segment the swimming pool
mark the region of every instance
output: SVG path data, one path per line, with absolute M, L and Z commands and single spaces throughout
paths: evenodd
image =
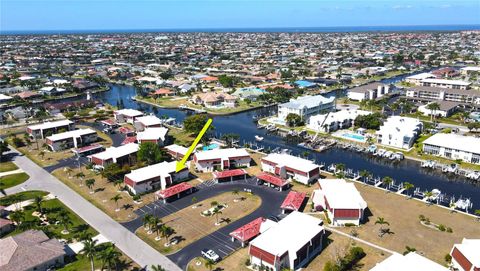
M 361 135 L 357 134 L 345 133 L 341 135 L 343 136 L 342 137 L 349 139 L 365 142 L 363 141 L 366 141 L 365 137 Z
M 219 148 L 219 145 L 214 143 L 207 146 L 205 146 L 201 149 L 203 149 L 203 151 L 216 149 Z

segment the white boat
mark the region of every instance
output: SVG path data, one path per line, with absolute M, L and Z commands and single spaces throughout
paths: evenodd
M 255 140 L 258 141 L 263 141 L 264 137 L 263 137 L 256 135 L 255 136 Z
M 380 149 L 376 152 L 376 156 L 381 157 L 382 157 L 385 152 L 385 150 L 384 149 Z
M 391 156 L 390 155 L 393 153 L 390 151 L 386 151 L 383 155 L 383 157 L 387 158 Z

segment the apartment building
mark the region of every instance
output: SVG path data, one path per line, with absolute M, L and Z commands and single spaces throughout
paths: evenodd
M 283 121 L 285 121 L 287 116 L 291 113 L 299 115 L 304 121 L 308 121 L 311 116 L 324 113 L 333 110 L 335 106 L 334 102 L 336 97 L 331 97 L 327 98 L 320 95 L 314 96 L 305 96 L 290 100 L 289 102 L 278 105 L 278 118 Z
M 74 129 L 74 124 L 72 121 L 68 120 L 60 120 L 58 121 L 50 122 L 46 122 L 39 124 L 28 126 L 26 130 L 30 137 L 36 139 L 34 138 L 39 138 L 43 139 L 46 137 L 54 134 L 61 130 L 69 131 Z
M 455 160 L 459 159 L 466 162 L 476 164 L 480 164 L 480 139 L 472 136 L 466 136 L 455 134 L 450 134 L 438 133 L 425 140 L 423 143 L 423 150 L 425 153 L 449 159 Z
M 304 184 L 308 184 L 314 181 L 319 178 L 320 172 L 320 167 L 312 161 L 284 153 L 272 153 L 262 158 L 261 161 L 262 170 L 265 172 L 271 173 L 281 178 L 286 180 L 291 179 Z
M 198 152 L 194 154 L 193 160 L 195 163 L 197 170 L 203 172 L 211 172 L 215 170 L 221 171 L 227 169 L 246 167 L 250 167 L 251 157 L 245 149 L 230 148 L 225 149 L 217 149 Z
M 407 90 L 405 95 L 413 100 L 426 101 L 441 100 L 462 103 L 480 104 L 480 92 L 474 90 L 468 89 L 452 89 L 435 87 L 418 86 L 412 87 Z
M 380 144 L 391 147 L 403 149 L 407 149 L 411 148 L 419 134 L 422 132 L 423 126 L 422 122 L 420 120 L 413 118 L 397 116 L 392 116 L 387 119 L 376 133 L 377 137 L 377 142 Z
M 78 148 L 89 144 L 97 141 L 98 137 L 96 131 L 91 129 L 77 129 L 79 130 L 74 130 L 52 135 L 46 138 L 46 143 L 50 149 L 50 150 L 54 151 L 58 151 L 63 150 L 69 148 Z
M 358 101 L 369 100 L 373 100 L 381 97 L 392 92 L 389 85 L 380 83 L 378 82 L 374 82 L 376 83 L 372 83 L 352 88 L 352 89 L 347 90 L 347 95 L 350 100 Z

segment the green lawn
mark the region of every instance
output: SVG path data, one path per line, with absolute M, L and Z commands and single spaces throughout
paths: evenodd
M 49 193 L 48 192 L 40 191 L 24 191 L 26 192 L 22 192 L 10 195 L 0 198 L 0 205 L 4 206 L 8 206 L 17 202 L 23 201 L 35 198 L 37 196 L 45 196 Z
M 1 162 L 0 165 L 0 172 L 5 172 L 12 171 L 18 169 L 18 168 L 13 162 L 7 161 L 9 162 Z
M 18 173 L 9 175 L 1 177 L 0 178 L 0 186 L 2 189 L 6 189 L 20 184 L 24 182 L 29 179 L 29 175 L 25 173 Z
M 41 226 L 39 218 L 32 215 L 36 210 L 35 204 L 27 205 L 24 209 L 25 218 L 24 223 L 32 222 L 38 228 L 45 232 L 50 237 L 69 240 L 76 239 L 80 234 L 87 233 L 91 235 L 92 237 L 98 234 L 98 233 L 67 207 L 58 199 L 53 199 L 42 202 L 41 206 L 47 218 L 50 225 Z M 64 230 L 64 226 L 60 224 L 56 224 L 57 219 L 62 211 L 66 211 L 70 222 L 68 226 L 69 234 L 61 234 L 62 230 Z M 25 231 L 25 229 L 16 228 L 10 235 L 14 235 Z

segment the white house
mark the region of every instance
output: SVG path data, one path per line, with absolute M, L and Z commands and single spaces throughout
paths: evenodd
M 436 78 L 436 76 L 430 73 L 420 73 L 418 74 L 409 76 L 405 78 L 405 81 L 412 84 L 418 85 L 422 85 L 422 80 L 427 79 L 432 79 Z
M 373 100 L 377 98 L 381 97 L 391 92 L 390 87 L 389 85 L 380 83 L 378 82 L 374 82 L 376 83 L 372 83 L 352 88 L 347 90 L 347 95 L 350 100 L 358 101 L 369 100 Z
M 105 168 L 108 164 L 115 163 L 120 165 L 129 164 L 133 164 L 136 160 L 136 155 L 139 148 L 139 145 L 135 143 L 130 143 L 117 147 L 108 147 L 105 151 L 98 153 L 89 156 L 89 160 L 99 168 Z
M 296 270 L 302 267 L 313 258 L 322 250 L 323 242 L 323 237 L 325 233 L 321 220 L 307 214 L 294 211 L 274 225 L 273 225 L 250 242 L 249 249 L 250 262 L 255 268 L 266 267 L 274 271 L 279 271 L 285 268 L 291 270 Z
M 319 178 L 320 174 L 320 167 L 312 161 L 284 153 L 272 153 L 261 159 L 261 164 L 263 172 L 268 172 L 280 177 L 284 179 L 290 179 L 304 184 L 308 184 Z
M 459 104 L 458 102 L 442 101 L 437 101 L 439 102 L 435 102 L 439 105 L 439 109 L 437 110 L 431 111 L 433 110 L 428 109 L 428 105 L 434 102 L 430 102 L 425 105 L 422 105 L 418 107 L 418 111 L 423 113 L 423 115 L 428 116 L 432 115 L 433 114 L 435 116 L 448 117 L 454 113 L 456 111 Z
M 448 271 L 449 269 L 427 258 L 417 254 L 415 252 L 411 252 L 405 255 L 399 254 L 397 253 L 393 254 L 382 262 L 376 264 L 370 271 L 426 271 Z
M 143 131 L 142 132 L 138 132 L 136 138 L 139 144 L 142 143 L 148 142 L 152 142 L 158 144 L 159 146 L 163 146 L 165 142 L 167 136 L 168 130 L 168 128 L 162 127 L 156 127 L 152 128 L 147 128 Z
M 137 110 L 131 109 L 122 109 L 114 111 L 114 116 L 115 120 L 119 123 L 129 123 L 133 124 L 136 118 L 143 116 L 143 112 Z
M 47 136 L 52 135 L 60 130 L 64 129 L 65 131 L 69 131 L 74 129 L 74 124 L 72 121 L 68 120 L 58 120 L 60 121 L 49 122 L 45 122 L 40 124 L 32 125 L 27 127 L 26 132 L 33 138 L 44 138 Z
M 299 115 L 303 119 L 301 120 L 307 121 L 310 116 L 319 114 L 330 111 L 334 109 L 334 105 L 335 97 L 326 98 L 320 95 L 314 96 L 305 96 L 290 100 L 289 102 L 278 105 L 278 118 L 285 121 L 287 116 L 291 113 Z
M 170 156 L 176 160 L 180 160 L 185 156 L 188 151 L 188 148 L 176 144 L 172 144 L 164 147 L 167 152 Z
M 186 168 L 176 173 L 176 161 L 171 162 L 163 162 L 138 169 L 134 170 L 130 173 L 124 176 L 124 182 L 131 192 L 135 194 L 143 193 L 148 191 L 160 189 L 165 189 L 173 184 L 177 183 L 188 178 L 189 176 L 189 172 L 187 168 Z
M 61 133 L 55 134 L 46 138 L 46 143 L 52 151 L 57 151 L 69 148 L 76 148 L 84 146 L 94 142 L 98 139 L 96 131 L 88 128 L 89 129 L 83 129 L 73 130 Z
M 343 110 L 335 112 L 332 112 L 325 114 L 311 116 L 307 124 L 307 128 L 317 131 L 330 132 L 342 129 L 348 128 L 354 125 L 354 121 L 357 116 L 362 115 L 368 115 L 372 113 L 370 111 L 358 110 L 350 110 L 346 109 L 348 110 Z
M 465 90 L 469 88 L 470 88 L 471 83 L 464 81 L 459 80 L 439 79 L 433 79 L 427 78 L 429 79 L 424 79 L 420 82 L 422 86 L 431 87 L 447 88 L 454 89 L 461 89 Z
M 423 125 L 421 121 L 417 119 L 413 118 L 397 116 L 392 116 L 387 119 L 376 133 L 377 137 L 377 142 L 383 145 L 403 149 L 407 149 L 411 148 L 414 142 L 423 129 Z
M 455 270 L 466 271 L 476 271 L 480 270 L 480 239 L 469 239 L 463 238 L 462 243 L 460 244 L 454 244 L 454 245 L 450 253 L 452 257 L 452 266 Z
M 455 134 L 438 133 L 426 139 L 423 143 L 423 152 L 433 155 L 438 156 L 449 159 L 455 160 L 459 159 L 466 162 L 476 164 L 480 164 L 480 139 L 472 136 L 466 136 Z
M 134 122 L 134 126 L 136 130 L 136 131 L 140 132 L 146 129 L 146 128 L 161 127 L 162 123 L 162 122 L 158 117 L 151 115 L 147 115 L 149 116 L 144 116 L 136 117 Z
M 319 189 L 314 190 L 312 197 L 315 209 L 320 211 L 325 210 L 330 218 L 333 226 L 341 226 L 350 223 L 358 225 L 363 221 L 364 216 L 364 212 L 367 207 L 367 203 L 366 202 L 358 191 L 353 183 L 349 183 L 342 179 L 321 179 L 318 181 Z
M 244 149 L 230 148 L 225 149 L 216 149 L 198 152 L 194 154 L 193 160 L 195 161 L 196 169 L 202 172 L 210 172 L 216 170 L 232 169 L 235 168 L 248 167 L 250 166 L 251 158 L 248 152 Z

